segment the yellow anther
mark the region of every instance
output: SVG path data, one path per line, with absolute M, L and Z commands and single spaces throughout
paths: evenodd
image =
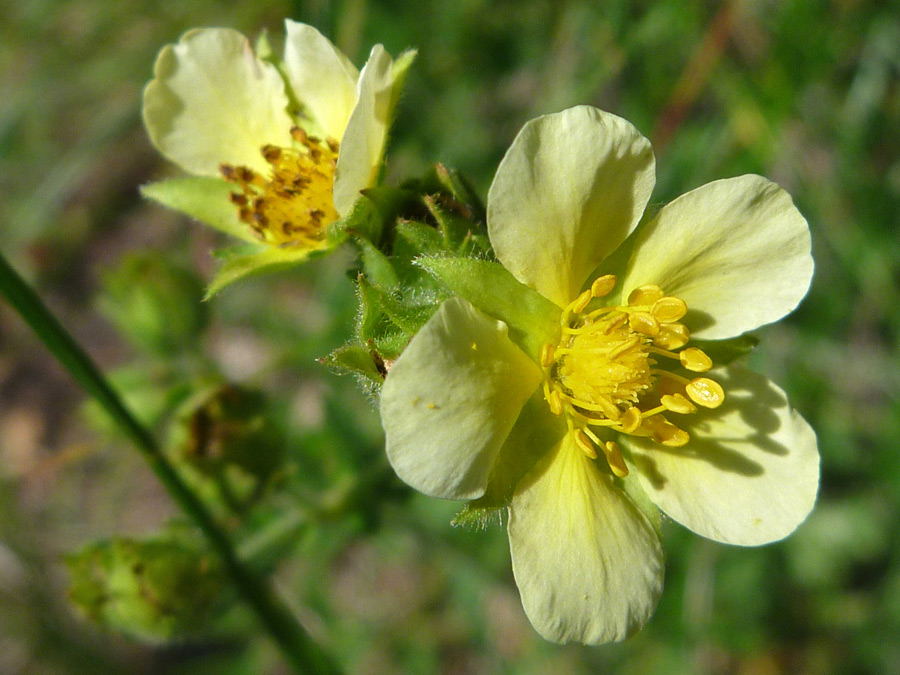
M 665 418 L 671 414 L 689 415 L 697 412 L 697 406 L 716 408 L 725 400 L 724 392 L 719 384 L 705 377 L 690 378 L 656 364 L 663 356 L 696 373 L 707 372 L 714 365 L 708 355 L 696 347 L 685 348 L 690 339 L 690 332 L 679 320 L 688 314 L 688 307 L 682 299 L 666 295 L 658 285 L 645 285 L 634 289 L 628 296 L 628 305 L 588 306 L 594 298 L 603 298 L 612 292 L 617 282 L 615 275 L 607 274 L 594 279 L 589 290 L 580 293 L 561 313 L 559 342 L 540 345 L 539 362 L 543 369 L 543 394 L 552 413 L 564 419 L 574 442 L 587 457 L 595 458 L 602 450 L 613 473 L 622 478 L 629 473 L 617 444 L 600 439 L 597 434 L 614 432 L 649 437 L 657 444 L 679 448 L 690 441 L 690 434 Z
M 632 433 L 640 427 L 642 420 L 641 411 L 635 407 L 631 407 L 623 413 L 619 421 L 622 431 L 628 434 Z
M 606 274 L 595 279 L 591 286 L 591 293 L 594 298 L 604 297 L 610 293 L 615 286 L 617 279 L 615 275 L 610 274 Z
M 309 136 L 298 127 L 290 130 L 296 143 L 290 147 L 262 146 L 260 153 L 270 168 L 267 174 L 258 173 L 246 167 L 223 164 L 219 167 L 223 178 L 239 187 L 240 192 L 231 193 L 230 200 L 238 209 L 238 218 L 247 225 L 265 242 L 277 246 L 288 245 L 314 249 L 324 245 L 325 227 L 339 217 L 334 207 L 332 190 L 338 153 L 338 144 L 330 139 L 325 141 Z
M 571 310 L 574 313 L 581 313 L 586 307 L 593 297 L 590 290 L 586 290 L 578 296 L 578 298 L 572 303 Z
M 631 313 L 628 319 L 629 326 L 636 332 L 652 337 L 658 335 L 660 330 L 660 324 L 652 314 L 644 312 Z
M 577 446 L 583 453 L 592 459 L 596 459 L 598 455 L 593 444 L 584 431 L 579 429 L 574 431 L 573 434 L 574 439 Z
M 559 391 L 554 388 L 550 393 L 547 399 L 551 412 L 555 415 L 561 415 L 563 410 L 562 402 Z
M 685 386 L 686 392 L 693 402 L 704 407 L 711 408 L 717 408 L 723 403 L 725 396 L 723 389 L 718 383 L 708 378 L 696 378 Z
M 545 369 L 549 367 L 555 362 L 555 348 L 551 343 L 546 343 L 541 347 L 540 362 Z
M 654 345 L 670 350 L 678 349 L 688 343 L 690 336 L 689 330 L 683 324 L 677 323 L 671 323 L 667 324 L 662 324 L 658 335 L 654 337 Z
M 661 404 L 668 410 L 680 414 L 688 414 L 696 412 L 696 408 L 686 397 L 679 393 L 663 395 L 660 400 Z
M 666 295 L 659 286 L 652 284 L 636 287 L 628 296 L 628 305 L 633 306 L 651 306 Z
M 689 442 L 690 436 L 687 432 L 673 424 L 661 416 L 655 416 L 653 417 L 645 418 L 643 426 L 651 435 L 654 441 L 669 447 L 679 447 L 683 446 Z
M 671 296 L 666 296 L 656 301 L 650 312 L 662 323 L 671 323 L 680 320 L 687 312 L 687 306 L 685 302 L 679 298 Z
M 602 447 L 608 463 L 612 471 L 617 477 L 624 478 L 629 474 L 629 470 L 623 459 L 619 446 L 613 441 L 607 441 Z
M 606 417 L 614 421 L 618 421 L 622 414 L 621 410 L 607 397 L 602 395 L 597 397 L 595 402 L 598 407 L 601 408 Z
M 711 359 L 706 353 L 696 347 L 691 347 L 683 350 L 679 354 L 679 359 L 681 363 L 685 368 L 694 372 L 705 372 L 711 369 L 713 364 Z

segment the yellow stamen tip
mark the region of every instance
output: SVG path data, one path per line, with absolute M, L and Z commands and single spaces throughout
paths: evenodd
M 540 361 L 542 367 L 547 368 L 553 364 L 555 360 L 555 346 L 549 343 L 545 343 L 541 348 Z
M 630 434 L 637 430 L 640 426 L 642 421 L 642 415 L 640 410 L 635 407 L 630 407 L 621 417 L 619 421 L 621 429 L 625 433 Z
M 705 372 L 711 369 L 713 364 L 711 359 L 706 353 L 696 347 L 691 347 L 683 350 L 679 354 L 679 359 L 681 363 L 685 368 L 694 372 Z
M 561 415 L 563 411 L 562 401 L 558 390 L 554 389 L 549 395 L 547 399 L 551 412 L 555 415 Z
M 718 383 L 708 378 L 696 378 L 685 386 L 686 392 L 693 402 L 704 407 L 713 409 L 718 407 L 724 402 L 725 396 L 724 391 Z
M 616 275 L 606 274 L 594 280 L 591 286 L 591 292 L 593 297 L 597 298 L 607 296 L 613 289 L 617 281 Z
M 690 338 L 689 330 L 683 324 L 677 323 L 665 323 L 660 326 L 660 331 L 658 335 L 654 337 L 654 345 L 669 350 L 678 349 L 687 344 Z
M 654 337 L 659 334 L 660 328 L 660 324 L 652 314 L 643 312 L 637 312 L 630 315 L 628 321 L 630 327 L 634 331 L 650 337 Z
M 576 300 L 572 305 L 571 311 L 574 313 L 581 313 L 586 307 L 591 300 L 593 296 L 590 290 L 587 290 L 580 294 Z
M 629 294 L 627 302 L 631 306 L 652 306 L 659 300 L 663 298 L 665 294 L 659 286 L 654 284 L 648 284 L 636 288 Z
M 687 306 L 685 302 L 679 298 L 671 296 L 666 296 L 656 301 L 650 312 L 662 323 L 671 323 L 680 320 L 687 312 Z
M 629 475 L 629 470 L 623 459 L 619 446 L 614 441 L 607 441 L 603 447 L 604 453 L 611 470 L 618 477 L 623 478 Z
M 585 455 L 592 459 L 596 459 L 598 455 L 593 444 L 584 431 L 579 429 L 573 432 L 574 439 L 577 446 Z
M 663 416 L 659 415 L 651 418 L 645 418 L 645 427 L 655 441 L 663 445 L 670 447 L 679 447 L 683 446 L 689 442 L 690 436 L 687 432 L 668 421 Z
M 679 393 L 663 395 L 660 400 L 661 404 L 669 411 L 679 414 L 688 414 L 696 412 L 696 407 L 684 396 Z

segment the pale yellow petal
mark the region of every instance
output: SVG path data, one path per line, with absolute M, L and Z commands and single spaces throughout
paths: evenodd
M 664 567 L 661 546 L 653 527 L 625 494 L 614 485 L 610 474 L 604 472 L 566 437 L 520 482 L 510 508 L 509 533 L 513 570 L 526 613 L 536 630 L 547 639 L 561 643 L 572 641 L 593 644 L 623 640 L 644 625 L 654 610 L 662 589 Z
M 787 193 L 777 185 L 760 176 L 746 175 L 737 178 L 715 181 L 683 195 L 666 206 L 638 234 L 622 286 L 625 291 L 646 284 L 658 284 L 668 293 L 686 300 L 690 312 L 684 321 L 698 338 L 717 339 L 732 337 L 779 319 L 796 307 L 809 289 L 813 271 L 809 227 Z
M 335 45 L 311 26 L 286 19 L 286 38 L 284 58 L 285 75 L 298 101 L 305 107 L 327 136 L 337 141 L 341 139 L 357 100 L 357 80 L 360 72 Z
M 381 45 L 375 45 L 359 77 L 357 103 L 347 123 L 341 142 L 334 183 L 334 205 L 339 214 L 346 217 L 358 197 L 360 191 L 375 184 L 381 165 L 392 113 L 392 88 L 393 78 L 392 59 Z
M 487 216 L 489 235 L 498 258 L 517 278 L 563 307 L 576 296 L 587 277 L 635 228 L 650 197 L 655 181 L 655 162 L 649 142 L 629 123 L 621 118 L 588 106 L 580 106 L 530 121 L 521 130 L 499 166 L 488 196 Z
M 801 524 L 814 506 L 819 482 L 819 456 L 814 432 L 801 416 L 790 407 L 783 391 L 763 376 L 736 366 L 710 371 L 709 376 L 721 384 L 726 393 L 725 403 L 715 410 L 699 409 L 697 413 L 678 417 L 677 423 L 690 433 L 691 439 L 684 447 L 670 448 L 634 437 L 621 438 L 631 447 L 633 460 L 640 473 L 642 484 L 649 497 L 669 516 L 702 536 L 729 544 L 758 545 L 785 538 Z
M 143 117 L 150 139 L 163 155 L 190 173 L 209 176 L 218 175 L 221 162 L 246 166 L 265 173 L 270 169 L 259 152 L 264 144 L 290 145 L 291 120 L 286 111 L 288 103 L 283 81 L 274 66 L 256 58 L 246 38 L 234 30 L 217 28 L 192 30 L 184 34 L 177 44 L 163 47 L 155 64 L 154 77 L 144 90 Z
M 391 465 L 402 480 L 419 491 L 431 496 L 452 499 L 475 499 L 483 494 L 498 453 L 524 405 L 540 383 L 540 369 L 508 338 L 506 325 L 485 315 L 465 300 L 454 298 L 444 303 L 413 339 L 390 369 L 381 392 L 381 417 L 386 437 L 386 452 Z

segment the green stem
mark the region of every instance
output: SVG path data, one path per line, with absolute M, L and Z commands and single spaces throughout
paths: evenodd
M 0 254 L 0 291 L 72 376 L 105 410 L 130 438 L 174 500 L 206 536 L 211 546 L 223 560 L 226 569 L 244 599 L 252 608 L 265 628 L 280 647 L 287 660 L 301 673 L 338 673 L 339 669 L 329 655 L 317 645 L 266 583 L 254 575 L 239 559 L 228 536 L 218 525 L 200 500 L 187 486 L 163 454 L 153 436 L 129 411 L 88 356 L 50 312 L 39 298 Z

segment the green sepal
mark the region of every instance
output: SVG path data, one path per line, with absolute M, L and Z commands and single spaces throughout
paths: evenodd
M 187 537 L 176 537 L 166 533 L 151 539 L 143 540 L 119 538 L 93 543 L 65 558 L 70 577 L 69 598 L 89 619 L 100 625 L 149 642 L 180 640 L 212 633 L 214 620 L 232 601 L 218 558 L 190 543 Z
M 394 325 L 410 334 L 410 338 L 424 325 L 437 309 L 437 304 L 430 302 L 423 304 L 416 304 L 404 302 L 399 298 L 372 285 L 369 290 L 371 302 L 377 303 L 379 309 Z M 365 284 L 366 280 L 361 280 L 360 285 Z
M 443 249 L 455 255 L 466 257 L 492 257 L 492 252 L 487 237 L 479 233 L 479 224 L 470 219 L 466 210 L 460 211 L 458 203 L 451 199 L 443 199 L 438 196 L 426 195 L 421 199 L 436 223 L 443 240 Z
M 403 243 L 407 244 L 413 257 L 420 255 L 438 255 L 446 251 L 444 244 L 444 238 L 440 231 L 430 225 L 416 221 L 399 221 L 396 225 L 396 232 L 398 239 L 394 244 L 395 253 L 405 253 Z
M 319 249 L 311 249 L 299 246 L 263 246 L 250 253 L 237 253 L 235 249 L 217 252 L 225 261 L 217 271 L 207 288 L 204 300 L 208 300 L 227 286 L 239 280 L 261 274 L 286 270 L 310 258 L 320 256 L 330 252 L 333 246 L 329 246 Z
M 490 261 L 467 258 L 433 258 L 419 258 L 418 264 L 439 279 L 451 292 L 464 298 L 490 316 L 503 321 L 509 326 L 511 339 L 537 362 L 543 344 L 550 342 L 555 344 L 558 338 L 560 309 L 553 303 L 535 291 L 516 280 L 502 265 Z
M 412 337 L 409 332 L 398 329 L 394 329 L 386 331 L 372 340 L 372 342 L 379 356 L 385 360 L 394 360 L 399 356 L 408 344 Z
M 186 214 L 227 234 L 257 245 L 259 240 L 247 225 L 239 220 L 237 207 L 230 201 L 230 195 L 234 190 L 234 186 L 220 178 L 191 176 L 170 179 L 145 185 L 140 188 L 142 195 L 163 205 Z
M 708 355 L 716 366 L 727 365 L 748 354 L 756 348 L 761 340 L 754 335 L 749 333 L 740 336 L 723 340 L 705 340 L 691 339 L 689 346 L 699 348 Z
M 407 190 L 386 186 L 378 186 L 362 190 L 359 198 L 357 198 L 351 211 L 345 218 L 332 225 L 335 230 L 360 239 L 365 239 L 371 242 L 376 246 L 380 245 L 386 229 L 386 225 L 394 220 L 402 209 L 414 200 L 414 195 Z
M 384 361 L 376 352 L 354 344 L 348 344 L 335 350 L 318 361 L 339 374 L 351 374 L 361 376 L 378 386 L 382 385 L 384 378 Z
M 264 61 L 273 62 L 275 58 L 274 51 L 270 42 L 267 29 L 261 30 L 256 39 L 254 49 L 257 58 Z
M 355 239 L 360 248 L 362 267 L 366 278 L 375 286 L 384 291 L 390 292 L 399 285 L 399 277 L 391 259 L 368 240 L 363 238 Z
M 408 49 L 403 52 L 394 60 L 391 68 L 393 81 L 392 85 L 391 94 L 388 110 L 396 111 L 398 102 L 409 70 L 417 56 L 417 50 L 413 49 Z
M 434 168 L 437 179 L 454 197 L 457 201 L 465 207 L 467 211 L 466 215 L 468 219 L 482 224 L 486 223 L 486 212 L 483 202 L 465 176 L 455 169 L 448 168 L 439 162 Z

